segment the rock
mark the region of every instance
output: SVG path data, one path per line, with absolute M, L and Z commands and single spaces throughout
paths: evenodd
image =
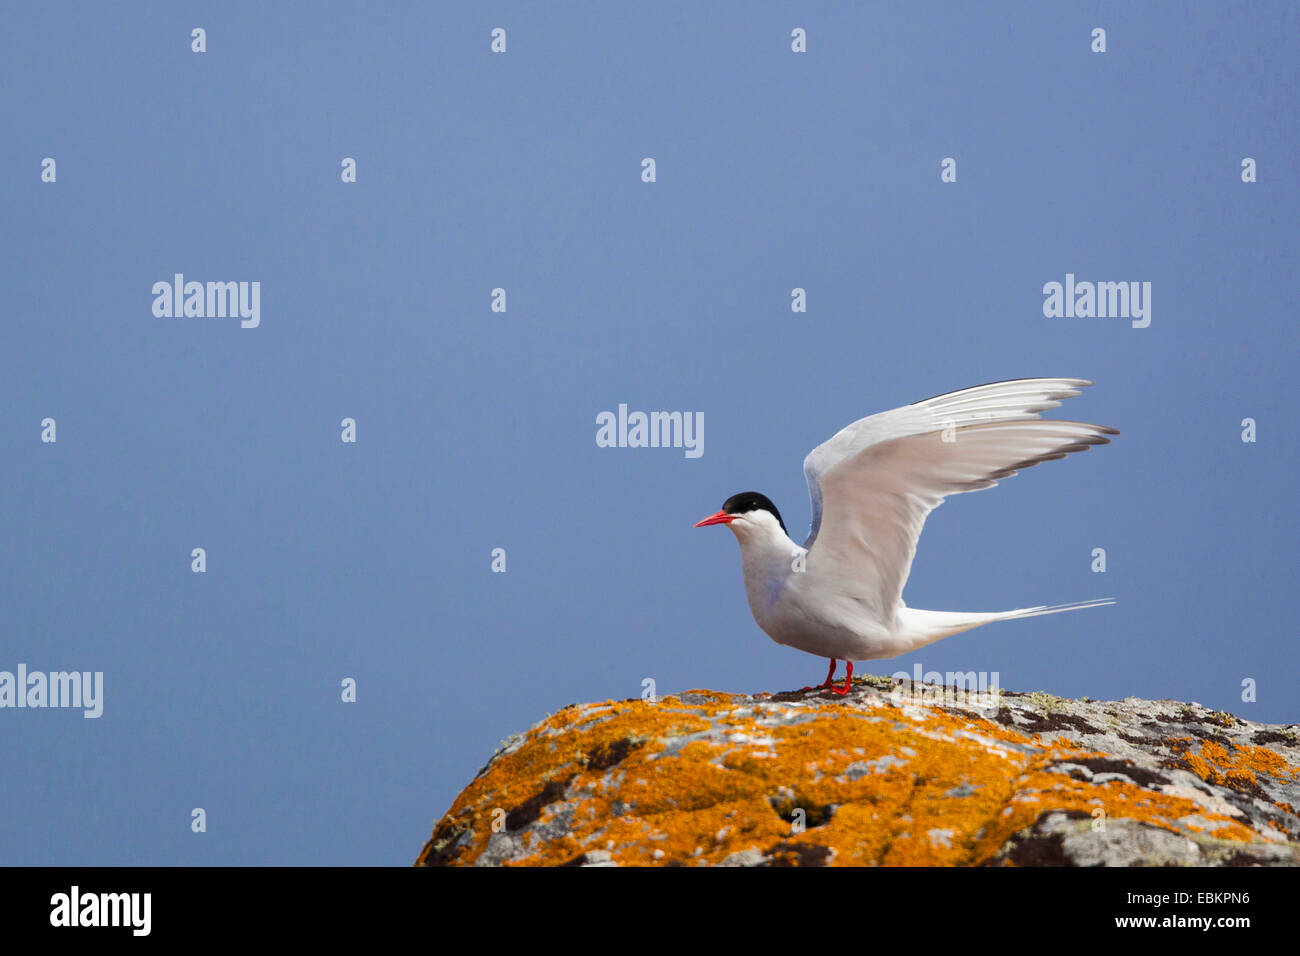
M 978 694 L 927 685 L 914 694 L 908 682 L 868 677 L 843 698 L 817 691 L 746 696 L 699 690 L 660 699 L 571 705 L 503 745 L 438 822 L 416 865 L 722 865 L 726 866 L 921 865 L 1300 865 L 1300 728 L 1258 724 L 1174 700 L 1073 701 L 1042 694 Z

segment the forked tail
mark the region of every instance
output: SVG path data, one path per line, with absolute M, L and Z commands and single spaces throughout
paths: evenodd
M 1115 604 L 1115 599 L 1107 598 L 1056 605 L 1031 607 L 1002 612 L 945 612 L 902 607 L 897 613 L 898 629 L 904 640 L 911 641 L 911 649 L 922 647 L 944 638 L 993 622 L 1019 619 Z

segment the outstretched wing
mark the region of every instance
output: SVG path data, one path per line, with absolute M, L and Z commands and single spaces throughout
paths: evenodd
M 861 419 L 845 428 L 810 453 L 803 464 L 812 504 L 812 529 L 805 546 L 812 560 L 830 562 L 861 585 L 883 619 L 890 618 L 899 604 L 925 518 L 948 495 L 987 488 L 1025 468 L 1106 442 L 1116 429 L 1090 424 L 1042 419 L 1039 413 L 1056 407 L 1092 383 L 1082 379 L 1038 378 L 993 383 L 953 392 Z

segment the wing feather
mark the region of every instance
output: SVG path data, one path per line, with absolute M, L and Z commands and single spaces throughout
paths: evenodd
M 1083 379 L 1043 378 L 992 383 L 938 396 L 856 421 L 813 450 L 803 464 L 813 506 L 813 528 L 805 545 L 811 562 L 824 560 L 853 570 L 863 589 L 860 599 L 871 603 L 884 620 L 898 608 L 924 520 L 949 495 L 988 488 L 1024 469 L 1108 442 L 1115 429 L 1079 422 L 1041 419 L 1040 412 L 1053 409 L 1091 383 Z

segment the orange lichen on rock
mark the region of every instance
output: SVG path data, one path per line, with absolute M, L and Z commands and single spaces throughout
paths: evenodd
M 1193 741 L 1190 737 L 1179 737 L 1168 740 L 1171 749 L 1178 757 L 1172 763 L 1183 766 L 1209 783 L 1220 784 L 1239 791 L 1253 792 L 1259 788 L 1258 774 L 1266 774 L 1279 779 L 1293 779 L 1300 775 L 1300 767 L 1293 766 L 1280 754 L 1263 747 L 1244 744 L 1226 747 L 1212 740 Z M 1199 753 L 1192 749 L 1199 742 Z
M 777 865 L 965 865 L 993 862 L 1008 840 L 1052 812 L 1089 829 L 1097 821 L 1126 821 L 1186 838 L 1200 836 L 1246 844 L 1266 840 L 1231 807 L 1210 805 L 1152 782 L 1155 775 L 1057 733 L 1029 734 L 970 711 L 918 704 L 857 687 L 849 700 L 814 694 L 756 698 L 695 691 L 653 702 L 635 700 L 570 707 L 546 719 L 501 751 L 463 792 L 440 822 L 417 862 L 426 865 L 702 865 L 767 863 Z M 1284 759 L 1261 747 L 1228 751 L 1207 741 L 1198 755 L 1182 750 L 1194 773 L 1211 782 L 1197 767 L 1220 774 L 1296 773 Z

